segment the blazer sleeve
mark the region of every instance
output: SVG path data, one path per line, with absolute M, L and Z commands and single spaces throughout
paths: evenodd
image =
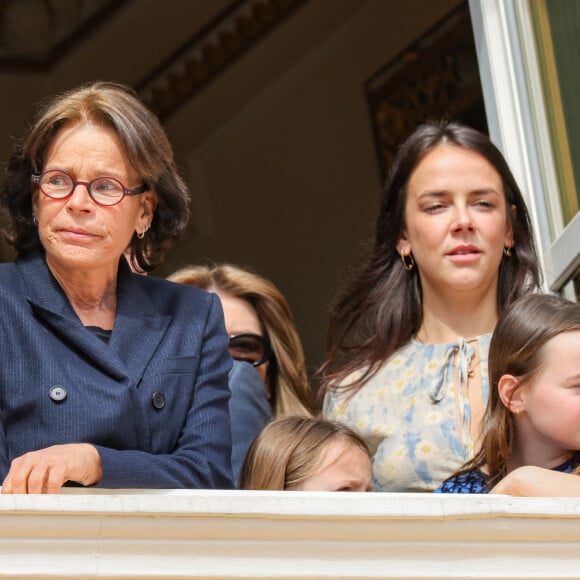
M 236 485 L 239 481 L 239 475 L 249 448 L 257 434 L 272 417 L 263 382 L 257 370 L 247 362 L 235 361 L 229 378 L 231 397 L 229 404 L 229 408 L 231 420 L 232 442 L 232 468 Z
M 10 464 L 8 457 L 8 449 L 5 430 L 1 409 L 0 410 L 0 488 L 5 477 L 9 470 Z
M 199 368 L 193 388 L 193 394 L 184 425 L 178 438 L 176 447 L 171 453 L 155 454 L 137 450 L 118 450 L 96 445 L 102 464 L 102 479 L 96 486 L 106 488 L 132 487 L 137 488 L 186 488 L 227 489 L 234 488 L 231 466 L 231 430 L 228 406 L 230 395 L 228 384 L 228 376 L 232 363 L 227 348 L 227 337 L 225 333 L 221 305 L 217 296 L 213 295 L 207 318 L 200 349 Z

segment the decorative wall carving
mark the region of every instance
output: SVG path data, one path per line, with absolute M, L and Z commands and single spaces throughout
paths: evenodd
M 417 125 L 431 119 L 446 118 L 463 122 L 487 133 L 487 127 L 473 35 L 468 7 L 466 2 L 446 17 L 371 77 L 365 84 L 365 89 L 375 136 L 375 144 L 383 180 L 392 163 L 397 148 L 405 137 L 413 131 Z
M 304 3 L 307 0 L 236 0 L 200 32 L 190 39 L 136 87 L 143 101 L 162 119 L 166 118 L 227 68 Z

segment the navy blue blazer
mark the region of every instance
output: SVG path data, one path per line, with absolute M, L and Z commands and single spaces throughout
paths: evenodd
M 116 319 L 108 344 L 84 327 L 57 281 L 51 274 L 41 253 L 34 252 L 13 263 L 0 265 L 0 482 L 4 480 L 12 460 L 27 452 L 58 444 L 87 442 L 96 446 L 102 460 L 102 479 L 98 486 L 108 488 L 232 488 L 228 376 L 231 366 L 221 304 L 216 296 L 193 287 L 131 273 L 124 259 L 120 260 Z

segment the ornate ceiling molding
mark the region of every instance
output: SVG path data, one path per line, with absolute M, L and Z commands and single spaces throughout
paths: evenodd
M 301 6 L 307 0 L 236 0 L 225 10 L 167 59 L 137 86 L 137 90 L 144 101 L 161 119 L 165 119 L 196 94 Z
M 83 41 L 86 35 L 94 28 L 102 24 L 114 12 L 127 3 L 128 0 L 0 0 L 0 70 L 25 70 L 30 71 L 43 70 L 55 64 L 64 53 L 78 43 Z

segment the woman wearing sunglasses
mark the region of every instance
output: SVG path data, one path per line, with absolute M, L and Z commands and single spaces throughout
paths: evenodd
M 223 306 L 226 329 L 230 339 L 228 348 L 233 359 L 249 362 L 257 369 L 261 377 L 274 416 L 294 415 L 311 416 L 315 408 L 312 391 L 308 381 L 303 350 L 287 300 L 270 281 L 252 272 L 230 264 L 188 266 L 169 276 L 169 280 L 195 286 L 216 293 L 219 297 Z
M 198 287 L 216 293 L 219 297 L 223 306 L 226 329 L 229 336 L 229 352 L 233 359 L 253 365 L 243 371 L 244 381 L 235 366 L 230 379 L 232 394 L 230 409 L 232 429 L 232 467 L 236 480 L 249 446 L 257 434 L 270 417 L 270 413 L 257 413 L 265 402 L 269 403 L 271 416 L 277 417 L 289 415 L 310 416 L 314 413 L 313 394 L 307 378 L 303 349 L 286 299 L 270 281 L 245 269 L 229 264 L 189 266 L 172 274 L 169 280 Z M 252 371 L 257 372 L 261 378 L 261 389 L 252 388 Z M 249 366 L 239 362 L 234 365 Z

